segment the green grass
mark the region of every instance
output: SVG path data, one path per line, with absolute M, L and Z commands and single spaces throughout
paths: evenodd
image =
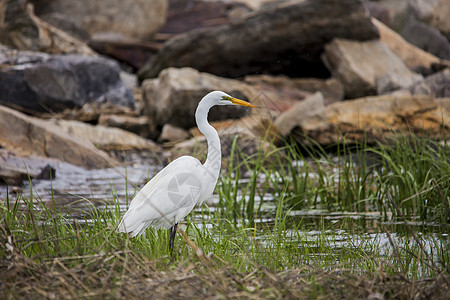
M 173 257 L 168 248 L 168 231 L 148 229 L 145 235 L 131 239 L 115 232 L 121 214 L 117 198 L 104 210 L 90 209 L 82 217 L 72 215 L 70 211 L 63 211 L 54 204 L 42 203 L 30 187 L 31 196 L 8 199 L 1 204 L 2 216 L 0 222 L 0 252 L 2 272 L 16 267 L 18 275 L 35 279 L 42 276 L 36 264 L 48 273 L 54 268 L 63 268 L 69 277 L 88 269 L 90 275 L 76 277 L 85 285 L 84 292 L 90 291 L 105 280 L 118 289 L 123 289 L 126 278 L 148 276 L 148 272 L 173 272 L 182 266 L 188 269 L 191 263 L 198 274 L 209 276 L 226 268 L 225 277 L 230 277 L 237 282 L 237 274 L 248 274 L 242 278 L 272 278 L 270 274 L 285 274 L 290 270 L 299 270 L 297 274 L 315 292 L 307 295 L 314 298 L 327 290 L 327 286 L 320 285 L 317 270 L 358 275 L 370 274 L 399 275 L 407 281 L 438 277 L 449 272 L 448 233 L 450 192 L 450 164 L 449 149 L 435 142 L 417 138 L 409 139 L 400 137 L 393 145 L 369 145 L 341 146 L 333 157 L 319 147 L 305 155 L 294 145 L 288 145 L 281 149 L 265 150 L 249 156 L 240 150 L 236 138 L 233 142 L 231 156 L 216 190 L 219 196 L 219 204 L 215 210 L 203 209 L 201 222 L 191 222 L 189 216 L 183 227 L 195 246 L 178 236 Z M 321 217 L 318 227 L 290 217 L 289 211 L 305 209 L 318 208 L 328 211 L 379 212 L 384 220 L 403 223 L 403 230 L 397 230 L 388 223 L 380 227 L 371 235 L 349 218 L 330 224 Z M 430 235 L 424 227 L 413 226 L 411 222 L 434 225 L 430 248 Z M 286 287 L 277 283 L 269 293 L 287 293 Z M 263 208 L 269 198 L 274 208 L 271 212 Z M 1 279 L 11 283 L 18 277 L 6 275 Z M 389 240 L 388 247 L 380 247 L 381 237 Z M 27 266 L 20 269 L 18 261 Z M 243 285 L 239 291 L 248 291 Z M 196 252 L 197 246 L 203 253 Z M 101 269 L 94 267 L 100 263 Z

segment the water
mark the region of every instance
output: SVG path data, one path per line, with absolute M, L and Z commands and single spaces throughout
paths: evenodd
M 8 189 L 4 186 L 0 186 L 0 197 L 4 202 L 8 196 L 10 203 L 20 195 L 27 199 L 32 196 L 36 199 L 34 209 L 38 210 L 43 209 L 42 204 L 50 208 L 55 208 L 70 215 L 69 222 L 76 217 L 79 223 L 89 223 L 86 212 L 93 209 L 104 210 L 111 209 L 111 205 L 117 201 L 122 212 L 126 210 L 127 204 L 133 197 L 137 188 L 141 188 L 161 167 L 144 163 L 107 169 L 88 170 L 68 164 L 59 163 L 52 166 L 56 169 L 56 178 L 52 180 L 34 180 L 30 183 L 25 183 L 22 188 Z M 408 234 L 408 227 L 402 222 L 395 222 L 390 219 L 390 215 L 382 216 L 377 212 L 331 212 L 326 210 L 306 208 L 299 210 L 294 210 L 287 208 L 283 213 L 287 231 L 284 243 L 309 243 L 312 247 L 320 240 L 324 240 L 333 247 L 334 252 L 345 251 L 350 248 L 356 248 L 360 250 L 370 252 L 372 248 L 376 246 L 377 250 L 386 255 L 392 255 L 393 243 L 402 245 L 414 243 L 413 237 Z M 275 224 L 277 205 L 276 199 L 268 193 L 260 200 L 257 196 L 255 207 L 262 206 L 251 225 L 249 220 L 241 218 L 237 226 L 249 225 L 258 229 L 255 234 L 260 243 L 264 243 L 265 238 L 263 229 L 273 228 Z M 418 222 L 409 224 L 418 235 L 426 253 L 436 253 L 439 248 L 448 249 L 449 237 L 446 228 L 437 224 Z M 191 221 L 197 223 L 199 227 L 204 226 L 211 229 L 216 222 L 215 218 L 221 209 L 219 196 L 215 194 L 203 206 L 195 208 L 189 217 Z M 248 203 L 248 196 L 237 198 Z M 241 184 L 247 183 L 249 178 L 243 178 Z M 26 207 L 23 202 L 20 207 L 25 211 Z

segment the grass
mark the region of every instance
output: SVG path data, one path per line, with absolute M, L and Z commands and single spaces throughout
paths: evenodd
M 399 138 L 393 145 L 369 145 L 339 146 L 336 156 L 332 157 L 322 148 L 309 149 L 306 156 L 294 145 L 247 155 L 240 150 L 237 139 L 233 141 L 230 159 L 217 188 L 219 199 L 216 210 L 203 209 L 200 222 L 188 217 L 183 227 L 188 237 L 178 236 L 173 257 L 169 252 L 167 231 L 148 229 L 146 235 L 131 239 L 114 231 L 121 213 L 116 197 L 106 210 L 90 209 L 81 218 L 59 208 L 53 203 L 43 203 L 30 186 L 31 196 L 8 199 L 1 205 L 0 236 L 0 295 L 4 298 L 107 298 L 152 297 L 201 298 L 216 296 L 230 298 L 365 298 L 378 295 L 388 298 L 426 298 L 445 299 L 449 291 L 449 264 L 448 235 L 450 188 L 450 170 L 449 149 L 427 140 Z M 388 221 L 370 233 L 349 216 L 331 224 L 319 216 L 317 226 L 290 216 L 292 211 L 319 207 L 323 211 L 378 212 Z M 269 198 L 273 206 L 271 212 L 264 208 Z M 430 234 L 425 226 L 434 229 Z M 388 243 L 382 247 L 381 239 Z

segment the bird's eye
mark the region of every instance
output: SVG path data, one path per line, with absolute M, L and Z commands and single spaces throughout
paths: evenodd
M 226 100 L 231 101 L 232 99 L 232 97 L 228 96 L 222 96 L 221 100 Z

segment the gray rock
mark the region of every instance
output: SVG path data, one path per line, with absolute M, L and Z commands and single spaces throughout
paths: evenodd
M 432 27 L 438 30 L 450 41 L 450 2 L 447 0 L 409 0 L 409 7 L 413 12 L 417 19 L 422 21 Z
M 417 83 L 408 88 L 409 93 L 413 95 L 425 95 L 432 96 L 438 98 L 445 98 L 450 97 L 450 69 L 445 69 L 445 70 L 427 77 L 424 80 Z
M 420 21 L 418 21 L 413 18 L 409 18 L 409 20 L 400 32 L 403 37 L 408 41 L 414 45 L 439 57 L 445 59 L 450 60 L 450 43 L 445 36 L 436 29 Z
M 79 108 L 87 103 L 100 102 L 130 107 L 134 106 L 134 97 L 131 90 L 127 88 L 120 78 L 118 65 L 113 61 L 105 58 L 74 55 L 49 55 L 42 53 L 9 51 L 0 53 L 0 96 L 0 103 L 31 113 L 56 112 L 69 108 Z
M 401 88 L 405 88 L 422 79 L 422 76 L 409 70 L 399 58 L 391 52 L 387 46 L 379 40 L 362 42 L 339 39 L 334 39 L 331 43 L 327 44 L 323 58 L 333 75 L 343 83 L 347 98 L 355 98 L 370 95 L 380 94 Z
M 377 30 L 370 21 L 365 9 L 359 0 L 298 0 L 283 2 L 255 12 L 229 25 L 225 25 L 210 29 L 200 29 L 179 35 L 167 41 L 157 55 L 153 56 L 139 71 L 138 75 L 141 80 L 146 78 L 158 76 L 159 72 L 168 67 L 192 67 L 201 71 L 227 77 L 236 77 L 261 72 L 282 73 L 299 77 L 307 76 L 312 77 L 329 75 L 320 60 L 320 56 L 324 45 L 334 37 L 338 37 L 359 40 L 365 40 L 378 37 Z
M 51 180 L 56 179 L 56 172 L 54 165 L 57 160 L 52 160 L 44 157 L 28 156 L 24 157 L 16 154 L 16 153 L 4 149 L 0 149 L 0 185 L 5 183 L 9 186 L 20 185 L 25 181 L 32 179 Z

